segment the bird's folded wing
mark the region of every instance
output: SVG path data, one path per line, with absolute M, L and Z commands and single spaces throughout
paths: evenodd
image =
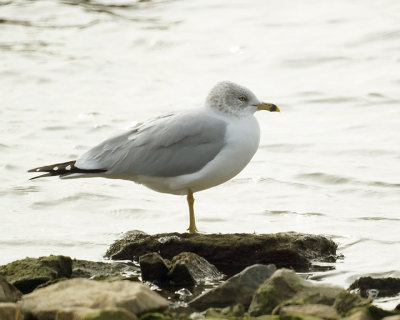
M 226 122 L 202 113 L 189 113 L 168 115 L 142 124 L 131 131 L 107 140 L 82 155 L 76 162 L 76 166 L 83 169 L 95 169 L 99 168 L 106 169 L 108 173 L 145 175 L 149 176 L 170 177 L 192 173 L 201 169 L 217 155 L 224 146 L 225 140 Z

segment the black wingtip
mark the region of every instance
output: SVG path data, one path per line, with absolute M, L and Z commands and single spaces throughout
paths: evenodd
M 50 173 L 46 173 L 46 174 L 41 175 L 30 178 L 29 180 L 32 180 L 40 178 L 50 176 L 54 176 Z M 32 172 L 34 171 L 30 171 L 30 170 L 27 172 Z
M 29 180 L 32 180 L 43 177 L 52 176 L 68 175 L 76 173 L 87 173 L 89 174 L 106 172 L 108 170 L 104 169 L 82 169 L 75 166 L 76 161 L 74 160 L 75 161 L 70 161 L 62 163 L 59 163 L 51 165 L 40 167 L 34 168 L 27 171 L 30 172 L 46 172 L 46 174 L 34 177 Z

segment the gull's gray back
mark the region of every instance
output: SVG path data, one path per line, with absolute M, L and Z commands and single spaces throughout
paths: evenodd
M 106 169 L 109 174 L 128 174 L 167 177 L 177 176 L 196 172 L 202 168 L 217 155 L 224 145 L 226 126 L 226 122 L 204 114 L 192 112 L 165 116 L 157 118 L 121 135 L 109 139 L 83 154 L 76 162 L 76 166 L 85 169 Z

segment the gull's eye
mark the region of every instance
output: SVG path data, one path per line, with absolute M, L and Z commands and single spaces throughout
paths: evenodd
M 240 99 L 238 100 L 242 101 L 246 101 L 247 100 L 246 97 L 242 96 L 238 98 Z

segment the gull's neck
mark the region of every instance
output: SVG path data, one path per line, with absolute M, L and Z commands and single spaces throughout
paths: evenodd
M 223 118 L 230 118 L 237 119 L 250 117 L 254 116 L 253 113 L 249 112 L 250 111 L 245 109 L 243 110 L 238 110 L 234 108 L 228 106 L 220 105 L 216 105 L 208 103 L 205 104 L 205 109 L 209 112 L 211 112 L 216 115 Z

